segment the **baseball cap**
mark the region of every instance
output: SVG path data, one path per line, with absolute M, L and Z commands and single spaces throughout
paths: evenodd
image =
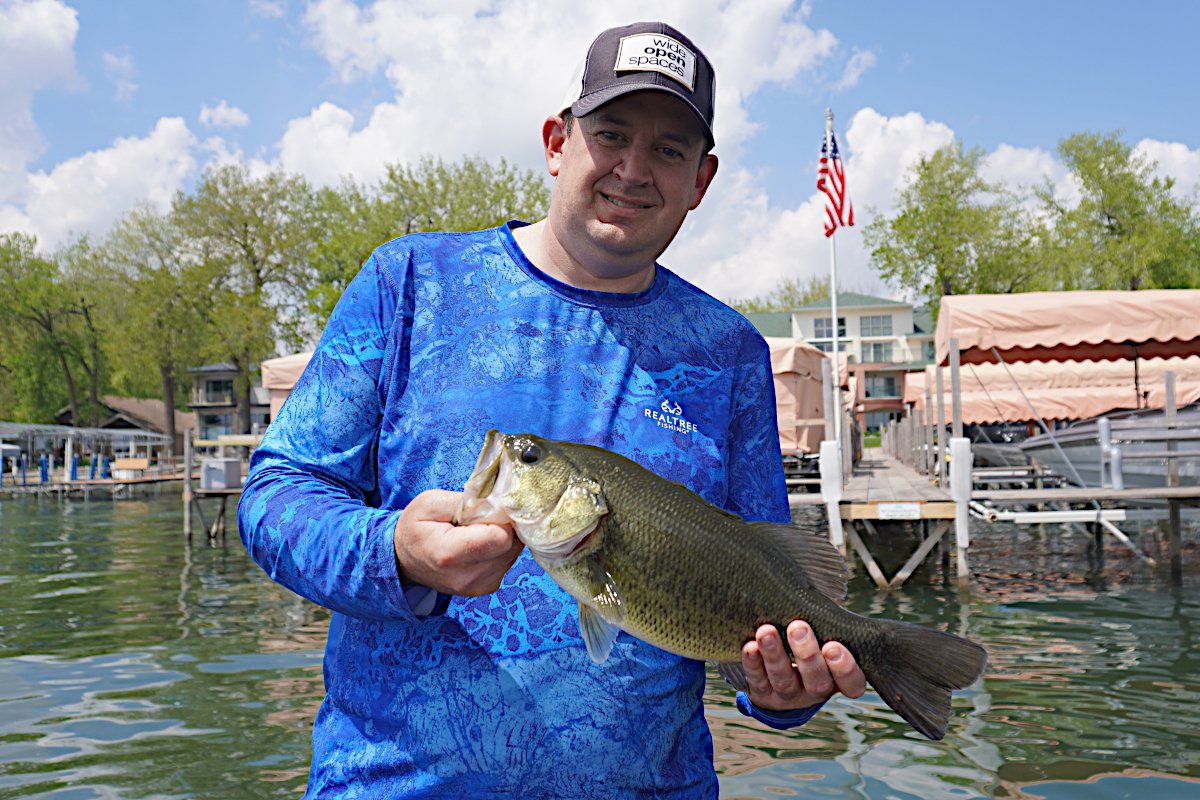
M 702 121 L 710 148 L 714 143 L 712 128 L 714 113 L 715 75 L 708 58 L 683 34 L 668 24 L 660 22 L 638 22 L 626 26 L 611 28 L 600 33 L 592 43 L 578 76 L 571 84 L 561 109 L 570 109 L 575 118 L 585 116 L 611 100 L 635 91 L 654 90 L 672 94 L 684 101 Z

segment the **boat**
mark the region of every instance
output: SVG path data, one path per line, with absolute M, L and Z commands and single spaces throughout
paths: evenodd
M 1031 462 L 1042 466 L 1071 483 L 1080 487 L 1139 488 L 1166 486 L 1168 478 L 1168 451 L 1172 449 L 1180 455 L 1172 459 L 1178 464 L 1179 486 L 1200 485 L 1200 401 L 1178 410 L 1174 423 L 1168 424 L 1163 408 L 1119 411 L 1079 421 L 1061 429 L 1026 439 L 1018 446 Z

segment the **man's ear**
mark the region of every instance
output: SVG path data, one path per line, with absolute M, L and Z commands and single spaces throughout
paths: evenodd
M 542 133 L 545 157 L 549 173 L 553 176 L 557 177 L 561 163 L 564 145 L 568 136 L 564 121 L 561 116 L 547 117 L 543 124 Z
M 699 167 L 696 178 L 694 198 L 688 209 L 693 210 L 698 207 L 713 179 L 717 171 L 718 165 L 718 157 L 711 153 L 704 156 Z

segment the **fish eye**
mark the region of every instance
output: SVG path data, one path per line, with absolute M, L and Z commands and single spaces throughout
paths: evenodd
M 520 454 L 520 460 L 526 464 L 533 464 L 539 461 L 541 457 L 541 450 L 536 444 L 527 444 L 522 450 Z

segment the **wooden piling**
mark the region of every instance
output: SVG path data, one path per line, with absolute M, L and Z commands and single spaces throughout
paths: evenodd
M 192 535 L 192 505 L 193 501 L 192 480 L 192 471 L 194 454 L 193 441 L 193 431 L 188 429 L 185 436 L 184 453 L 184 478 L 183 501 L 183 531 L 185 539 L 190 543 Z
M 1177 586 L 1182 585 L 1182 566 L 1181 545 L 1182 529 L 1180 500 L 1170 500 L 1168 506 L 1168 559 L 1171 582 Z M 1164 415 L 1168 430 L 1173 430 L 1177 411 L 1175 373 L 1169 370 L 1165 374 L 1165 398 Z M 1178 487 L 1180 482 L 1178 459 L 1173 457 L 1167 457 L 1167 487 Z M 1169 453 L 1176 450 L 1176 442 L 1169 438 L 1166 444 Z

